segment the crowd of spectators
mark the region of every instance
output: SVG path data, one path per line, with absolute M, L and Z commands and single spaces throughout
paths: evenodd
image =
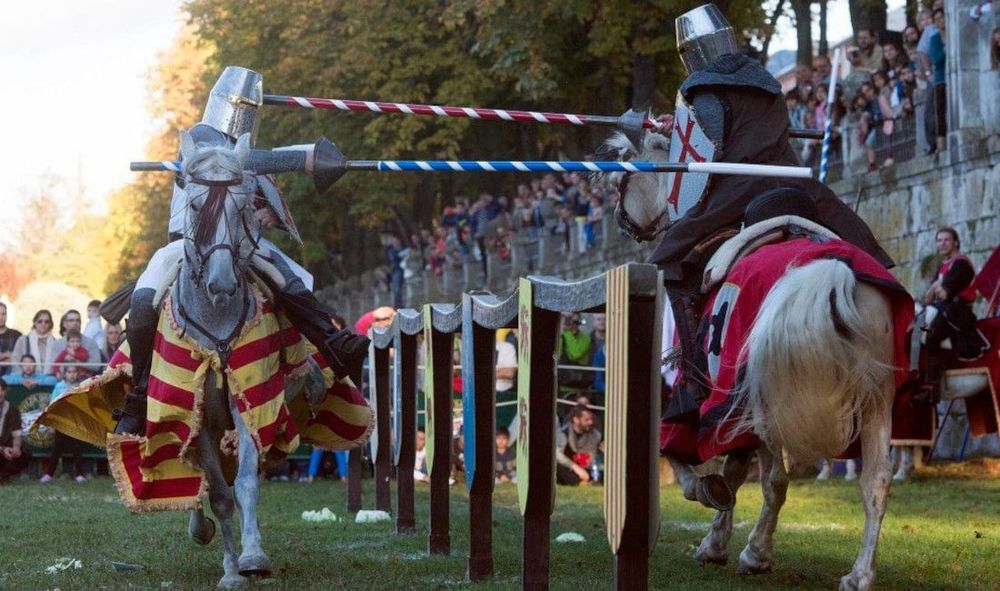
M 92 299 L 87 308 L 87 324 L 83 326 L 83 317 L 77 309 L 67 310 L 60 318 L 58 329 L 54 326 L 52 313 L 46 309 L 39 310 L 33 315 L 31 328 L 26 334 L 7 326 L 7 306 L 0 302 L 0 378 L 5 395 L 0 402 L 1 407 L 5 400 L 9 409 L 30 395 L 36 405 L 40 394 L 47 401 L 58 397 L 88 377 L 101 371 L 122 342 L 122 330 L 119 324 L 103 324 L 99 314 L 100 301 Z M 66 453 L 73 457 L 72 475 L 79 483 L 86 480 L 83 458 L 85 444 L 62 434 L 56 432 L 51 453 L 43 467 L 40 482 L 51 482 L 60 459 Z M 18 463 L 19 471 L 28 466 L 27 462 Z M 13 388 L 18 390 L 16 399 L 9 390 Z M 64 472 L 69 474 L 70 470 L 64 467 Z
M 828 118 L 832 119 L 832 152 L 839 153 L 842 133 L 850 129 L 865 148 L 869 171 L 893 165 L 901 127 L 912 133 L 917 124 L 923 123 L 927 144 L 918 148 L 929 154 L 944 149 L 947 130 L 945 51 L 947 36 L 942 0 L 935 0 L 932 9 L 920 9 L 916 24 L 907 25 L 901 34 L 889 31 L 877 33 L 869 28 L 860 28 L 846 54 L 850 69 L 838 79 L 834 101 L 828 105 L 828 93 L 832 66 L 829 55 L 815 56 L 811 68 L 800 64 L 795 70 L 796 86 L 785 94 L 792 126 L 824 130 Z M 802 162 L 814 166 L 819 163 L 822 142 L 813 140 L 800 143 Z M 915 121 L 916 105 L 922 101 L 925 105 L 923 122 Z
M 458 267 L 467 262 L 478 264 L 485 279 L 489 274 L 489 262 L 491 255 L 502 264 L 510 263 L 516 243 L 531 245 L 543 235 L 554 237 L 565 253 L 575 249 L 582 251 L 596 247 L 602 238 L 598 228 L 606 207 L 613 206 L 618 193 L 603 186 L 593 186 L 586 174 L 564 173 L 560 175 L 548 174 L 517 186 L 513 196 L 482 193 L 475 201 L 459 196 L 453 205 L 446 206 L 430 227 L 411 234 L 408 243 L 396 234 L 389 239 L 386 248 L 385 278 L 395 306 L 402 307 L 405 278 L 421 270 L 440 276 L 450 267 Z M 538 263 L 536 250 L 525 248 L 527 270 L 534 270 Z M 574 244 L 571 239 L 574 227 L 578 229 L 580 237 Z

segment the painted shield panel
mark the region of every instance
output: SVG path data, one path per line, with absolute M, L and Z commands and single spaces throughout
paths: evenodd
M 626 414 L 628 410 L 628 276 L 628 267 L 620 266 L 607 272 L 606 333 L 606 410 L 604 451 L 605 479 L 604 512 L 607 538 L 612 552 L 617 553 L 623 534 L 627 511 L 627 485 L 625 472 L 627 452 Z
M 393 410 L 392 419 L 392 465 L 398 465 L 400 459 L 402 432 L 402 363 L 397 362 L 400 358 L 402 339 L 397 327 L 393 339 L 393 348 L 397 354 L 390 356 L 390 362 L 392 366 L 392 406 Z
M 678 92 L 675 107 L 673 126 L 671 131 L 670 162 L 716 162 L 717 150 L 715 144 L 707 137 L 698 121 L 693 109 Z M 667 214 L 671 220 L 679 220 L 688 211 L 699 203 L 706 193 L 710 175 L 706 173 L 662 173 L 667 175 L 668 205 Z
M 430 304 L 425 304 L 423 309 L 424 317 L 424 331 L 425 363 L 424 375 L 425 413 L 425 458 L 427 473 L 431 473 L 434 455 L 434 422 L 433 418 L 434 398 L 434 368 L 433 349 L 431 342 L 433 333 L 432 324 L 432 313 Z
M 369 343 L 368 361 L 368 383 L 369 387 L 368 394 L 370 403 L 374 409 L 376 418 L 370 440 L 370 448 L 373 461 L 377 460 L 380 451 L 378 442 L 379 440 L 379 422 L 378 417 L 383 413 L 389 412 L 390 409 L 380 408 L 378 404 L 378 397 L 375 390 L 376 386 L 376 370 L 374 361 L 376 348 L 373 340 Z
M 518 501 L 521 514 L 525 515 L 529 493 L 529 458 L 528 435 L 531 424 L 529 413 L 531 389 L 531 323 L 533 304 L 533 290 L 531 282 L 526 278 L 520 278 L 518 289 L 518 360 L 517 383 L 517 418 L 518 430 L 516 438 L 517 451 L 516 460 L 516 472 L 520 476 L 517 480 Z
M 474 359 L 472 304 L 467 295 L 463 307 L 462 332 L 462 360 L 461 365 L 463 389 L 462 394 L 462 401 L 465 469 L 467 490 L 471 492 L 476 471 L 476 431 L 478 427 L 475 420 L 476 408 L 476 400 L 475 393 L 477 385 L 475 382 Z

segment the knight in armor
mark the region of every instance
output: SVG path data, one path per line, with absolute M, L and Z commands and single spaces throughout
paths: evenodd
M 970 259 L 960 251 L 960 241 L 957 231 L 950 227 L 940 227 L 936 235 L 936 245 L 939 253 L 944 259 L 938 270 L 936 278 L 923 296 L 924 304 L 935 309 L 937 313 L 928 325 L 924 351 L 926 356 L 924 384 L 921 390 L 922 396 L 935 401 L 945 363 L 941 345 L 944 340 L 949 339 L 956 358 L 960 361 L 972 361 L 981 357 L 990 348 L 990 343 L 977 328 L 972 305 L 976 298 L 976 292 L 973 284 L 975 269 Z
M 129 315 L 126 333 L 132 362 L 133 392 L 127 395 L 116 429 L 117 433 L 143 433 L 145 427 L 147 388 L 151 366 L 153 345 L 159 312 L 155 305 L 156 294 L 165 269 L 183 257 L 183 213 L 184 201 L 183 179 L 178 175 L 174 186 L 168 232 L 170 243 L 156 252 L 135 285 L 129 304 Z M 276 308 L 282 311 L 299 332 L 317 347 L 338 378 L 355 374 L 367 354 L 369 339 L 348 330 L 334 330 L 328 320 L 335 312 L 319 302 L 312 293 L 312 276 L 268 240 L 261 237 L 259 254 L 279 271 L 284 280 L 285 286 L 269 285 Z M 249 133 L 252 143 L 256 138 L 263 95 L 261 74 L 244 68 L 230 66 L 226 68 L 212 90 L 201 122 L 189 130 L 193 139 L 203 145 L 233 145 L 241 135 Z M 323 178 L 329 170 L 321 141 L 315 146 L 295 146 L 270 150 L 253 150 L 246 168 L 257 173 L 258 189 L 255 205 L 262 229 L 276 226 L 288 232 L 294 240 L 301 242 L 297 229 L 272 175 L 281 172 L 298 171 L 313 174 L 318 190 L 328 183 Z
M 717 248 L 740 230 L 749 203 L 764 192 L 770 192 L 769 203 L 754 214 L 761 219 L 804 211 L 814 220 L 870 254 L 887 268 L 894 265 L 863 220 L 824 185 L 812 179 L 792 179 L 710 174 L 707 183 L 692 187 L 696 195 L 678 195 L 679 200 L 693 204 L 667 229 L 649 261 L 663 270 L 667 291 L 676 321 L 682 360 L 681 383 L 675 388 L 663 415 L 666 421 L 683 421 L 696 414 L 707 393 L 703 385 L 704 357 L 696 344 L 703 297 L 701 290 L 703 268 Z M 802 166 L 789 141 L 789 117 L 779 82 L 757 61 L 740 52 L 734 31 L 716 6 L 707 3 L 676 18 L 676 34 L 679 52 L 688 74 L 679 90 L 678 105 L 686 107 L 688 117 L 694 121 L 714 147 L 713 161 L 720 162 Z M 811 196 L 812 204 L 794 203 Z M 675 132 L 671 144 L 678 142 Z

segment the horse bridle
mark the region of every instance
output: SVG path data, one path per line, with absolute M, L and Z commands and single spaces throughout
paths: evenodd
M 227 362 L 231 344 L 241 331 L 247 319 L 248 306 L 242 306 L 240 317 L 230 333 L 223 337 L 218 337 L 210 330 L 196 321 L 186 311 L 182 303 L 178 303 L 178 313 L 185 322 L 184 333 L 188 324 L 195 328 L 207 337 L 212 340 L 224 364 Z M 190 235 L 185 235 L 185 240 L 191 240 L 196 259 L 192 264 L 187 248 L 183 249 L 185 261 L 191 269 L 191 277 L 195 286 L 200 285 L 203 278 L 204 269 L 208 259 L 216 250 L 228 250 L 232 256 L 234 274 L 239 275 L 238 262 L 239 258 L 238 247 L 231 244 L 223 243 L 213 244 L 206 252 L 202 252 L 194 237 Z M 244 184 L 242 177 L 229 180 L 215 180 L 191 179 L 189 182 L 211 188 L 223 187 L 228 188 Z M 256 250 L 260 246 L 247 224 L 245 216 L 241 216 L 241 223 L 248 239 Z M 248 300 L 249 289 L 246 282 L 242 282 L 241 299 L 245 304 Z M 231 191 L 227 190 L 225 197 L 229 197 Z
M 670 227 L 670 218 L 666 216 L 667 209 L 665 209 L 646 227 L 639 226 L 623 207 L 623 199 L 627 189 L 629 176 L 633 173 L 626 173 L 618 185 L 619 198 L 614 213 L 616 221 L 624 233 L 637 242 L 646 242 L 654 240 Z
M 195 285 L 200 285 L 202 280 L 205 266 L 210 256 L 217 250 L 224 250 L 229 251 L 232 257 L 234 273 L 238 275 L 237 263 L 239 256 L 238 250 L 232 244 L 222 243 L 214 244 L 204 253 L 191 235 L 185 235 L 185 240 L 191 241 L 195 255 L 197 261 L 192 262 L 186 249 L 184 249 L 184 257 L 191 271 L 191 278 Z M 228 188 L 243 185 L 242 177 L 228 180 L 207 180 L 193 178 L 188 182 L 204 186 L 210 189 L 214 187 L 223 187 Z M 255 250 L 259 248 L 259 244 L 251 230 L 247 225 L 246 218 L 241 215 L 241 220 L 245 233 Z M 226 196 L 230 195 L 231 189 Z

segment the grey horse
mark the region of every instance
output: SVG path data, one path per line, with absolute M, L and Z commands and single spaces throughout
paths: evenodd
M 217 351 L 224 367 L 232 344 L 256 309 L 254 290 L 250 289 L 249 270 L 256 251 L 256 237 L 261 232 L 252 205 L 256 181 L 243 168 L 250 150 L 248 134 L 240 138 L 234 147 L 197 145 L 186 131 L 181 131 L 181 148 L 187 203 L 185 209 L 183 258 L 177 279 L 171 288 L 171 300 L 178 303 L 176 320 L 186 335 L 203 347 Z M 197 459 L 208 484 L 209 503 L 221 526 L 224 544 L 223 575 L 219 588 L 228 589 L 244 585 L 250 576 L 268 576 L 271 570 L 269 559 L 262 547 L 256 509 L 259 498 L 259 472 L 261 460 L 258 448 L 225 382 L 218 384 L 212 371 L 206 377 Z M 233 487 L 229 486 L 222 470 L 219 444 L 224 434 L 232 428 L 237 432 L 237 472 Z M 197 543 L 206 544 L 215 536 L 215 524 L 200 508 L 192 511 L 189 523 L 189 534 Z M 314 375 L 286 383 L 286 392 L 298 392 L 307 384 L 311 398 L 322 391 L 322 379 L 316 384 Z M 241 553 L 237 554 L 232 518 L 236 506 L 241 514 Z

